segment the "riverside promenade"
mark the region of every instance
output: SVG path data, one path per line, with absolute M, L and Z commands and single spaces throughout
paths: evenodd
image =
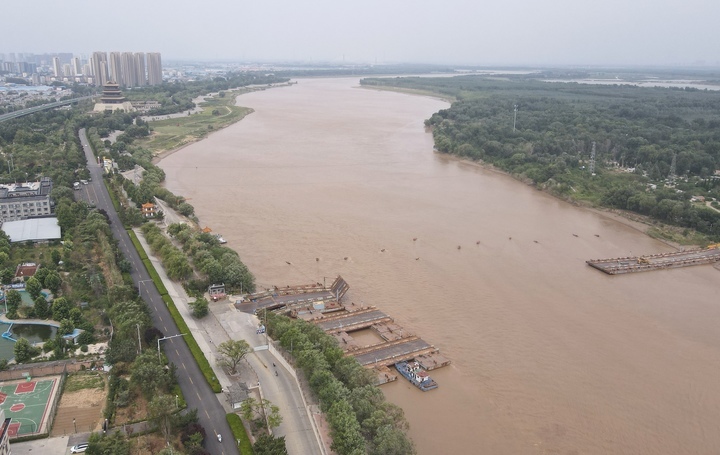
M 272 431 L 275 436 L 285 436 L 287 450 L 290 455 L 299 455 L 311 453 L 324 455 L 330 453 L 328 448 L 331 442 L 328 437 L 321 437 L 319 412 L 311 408 L 305 401 L 294 371 L 273 349 L 269 349 L 266 335 L 257 334 L 257 328 L 260 323 L 256 316 L 237 311 L 229 299 L 209 303 L 210 314 L 202 319 L 193 318 L 189 303 L 195 299 L 188 296 L 181 284 L 168 278 L 160 260 L 153 254 L 140 229 L 134 229 L 139 241 L 159 275 L 169 294 L 209 362 L 225 393 L 217 394 L 217 398 L 228 413 L 234 412 L 230 404 L 228 390 L 242 382 L 246 383 L 250 389 L 279 407 L 284 421 Z M 217 365 L 217 345 L 230 339 L 244 339 L 255 351 L 246 356 L 240 367 L 240 375 L 228 376 L 222 368 Z M 167 336 L 176 334 L 163 334 Z

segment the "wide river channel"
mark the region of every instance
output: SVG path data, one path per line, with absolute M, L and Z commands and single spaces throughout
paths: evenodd
M 378 306 L 406 329 L 439 348 L 454 363 L 431 373 L 441 387 L 424 394 L 402 379 L 382 387 L 388 399 L 404 408 L 419 454 L 720 454 L 720 273 L 712 265 L 610 277 L 584 264 L 589 259 L 664 252 L 671 248 L 622 223 L 556 199 L 501 174 L 433 153 L 432 135 L 423 128 L 423 120 L 449 105 L 439 99 L 359 88 L 358 78 L 300 80 L 298 84 L 239 96 L 238 104 L 256 110 L 243 120 L 162 160 L 169 190 L 189 198 L 203 224 L 222 234 L 254 273 L 259 287 L 316 282 L 342 275 L 352 287 L 346 301 Z

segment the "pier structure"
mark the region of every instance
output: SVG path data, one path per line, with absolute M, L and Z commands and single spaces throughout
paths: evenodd
M 361 365 L 374 371 L 380 384 L 397 380 L 397 373 L 393 367 L 395 363 L 415 359 L 426 370 L 433 370 L 450 364 L 449 360 L 440 354 L 437 348 L 401 327 L 390 316 L 373 306 L 359 306 L 354 303 L 346 304 L 342 303 L 342 299 L 350 287 L 342 277 L 338 276 L 329 288 L 318 283 L 309 285 L 277 287 L 249 295 L 234 304 L 237 309 L 244 312 L 255 313 L 262 310 L 280 312 L 313 323 L 330 335 L 334 337 L 346 355 L 355 357 Z M 362 346 L 357 341 L 350 333 L 371 330 L 383 341 Z
M 349 286 L 342 277 L 338 276 L 330 286 L 326 287 L 319 283 L 308 285 L 277 287 L 248 295 L 244 299 L 235 301 L 235 306 L 238 310 L 248 313 L 255 313 L 259 310 L 279 310 L 288 312 L 292 310 L 308 307 L 317 311 L 324 311 L 326 307 L 333 308 L 339 308 L 332 302 L 339 302 L 348 291 Z
M 374 307 L 359 307 L 345 305 L 342 310 L 328 315 L 322 313 L 313 315 L 305 314 L 302 318 L 315 324 L 329 334 L 333 335 L 347 355 L 353 356 L 363 366 L 374 370 L 378 384 L 390 382 L 397 379 L 396 371 L 392 367 L 395 363 L 414 359 L 418 361 L 424 369 L 431 370 L 451 364 L 449 360 L 440 354 L 437 348 L 401 327 L 390 316 Z M 383 342 L 360 346 L 350 333 L 362 330 L 371 330 L 381 338 Z
M 708 264 L 720 262 L 720 248 L 713 246 L 713 247 L 702 249 L 696 249 L 642 256 L 590 260 L 586 261 L 587 264 L 605 273 L 612 275 L 665 269 Z

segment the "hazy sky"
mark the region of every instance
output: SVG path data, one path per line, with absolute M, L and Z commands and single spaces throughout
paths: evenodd
M 1 9 L 0 52 L 59 52 L 88 53 L 96 51 L 160 51 L 164 59 L 236 59 L 269 61 L 358 62 L 405 62 L 486 65 L 509 64 L 616 64 L 691 65 L 700 62 L 710 65 L 720 65 L 720 0 L 500 0 L 492 2 L 477 0 L 372 0 L 358 1 L 336 0 L 194 0 L 126 0 L 111 2 L 80 0 L 57 1 L 37 0 L 33 2 L 4 1 Z

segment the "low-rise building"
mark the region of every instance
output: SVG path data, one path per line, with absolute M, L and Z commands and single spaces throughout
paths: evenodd
M 157 212 L 157 208 L 155 204 L 151 203 L 144 203 L 146 204 L 142 204 L 141 209 L 142 215 L 147 218 L 151 218 L 156 216 Z
M 52 180 L 48 177 L 43 177 L 40 181 L 6 185 L 0 185 L 0 221 L 12 221 L 51 215 L 53 211 L 53 205 L 50 197 L 50 193 L 52 189 Z
M 208 293 L 210 298 L 214 301 L 225 298 L 226 294 L 224 282 L 219 284 L 211 284 L 208 288 Z
M 4 409 L 0 409 L 0 455 L 10 455 L 11 453 L 9 439 L 9 431 L 12 418 L 5 418 Z
M 15 274 L 13 281 L 22 282 L 34 276 L 37 272 L 40 266 L 39 264 L 32 262 L 22 263 L 17 266 Z
M 10 221 L 2 223 L 2 230 L 10 239 L 12 243 L 29 241 L 36 242 L 47 242 L 61 239 L 61 230 L 56 217 L 48 217 L 44 218 L 37 218 L 24 220 Z

